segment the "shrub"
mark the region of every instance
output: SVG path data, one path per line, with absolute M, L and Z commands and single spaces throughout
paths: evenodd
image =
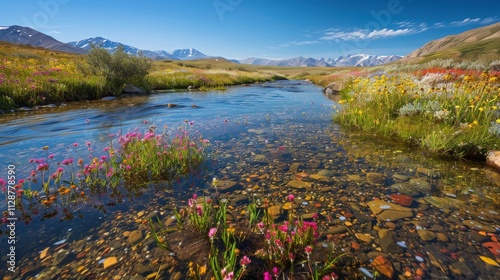
M 86 56 L 86 60 L 93 74 L 104 75 L 106 82 L 106 86 L 117 95 L 120 93 L 126 83 L 134 83 L 140 85 L 145 85 L 145 78 L 152 65 L 151 60 L 142 55 L 142 53 L 137 56 L 127 54 L 121 45 L 114 53 L 109 53 L 107 50 L 93 46 L 91 50 Z

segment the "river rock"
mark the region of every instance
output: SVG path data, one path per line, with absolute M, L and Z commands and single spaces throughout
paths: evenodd
M 379 242 L 380 242 L 380 246 L 382 250 L 382 252 L 387 253 L 394 254 L 398 254 L 404 252 L 404 249 L 398 245 L 390 233 L 381 238 Z
M 492 151 L 488 151 L 486 159 L 487 166 L 488 165 L 494 168 L 499 171 L 500 171 L 500 151 L 490 150 Z
M 298 163 L 294 163 L 289 167 L 289 171 L 295 173 L 297 173 L 304 170 L 304 166 L 302 164 Z
M 142 89 L 136 86 L 129 84 L 128 84 L 122 89 L 122 93 L 125 94 L 134 94 L 143 95 L 147 93 Z
M 472 229 L 480 231 L 485 231 L 489 233 L 495 233 L 496 231 L 496 229 L 492 227 L 485 225 L 477 221 L 471 220 L 465 220 L 461 222 L 464 223 L 462 224 Z
M 390 279 L 392 279 L 392 278 L 394 274 L 394 269 L 392 265 L 386 258 L 381 255 L 378 255 L 372 262 L 373 267 L 382 274 Z
M 40 259 L 44 259 L 47 255 L 48 251 L 49 251 L 50 247 L 48 247 L 44 249 L 40 254 Z
M 442 198 L 434 196 L 426 196 L 428 197 L 424 197 L 424 201 L 440 209 L 452 210 L 456 210 L 458 209 L 456 208 L 461 206 L 461 204 L 458 200 L 450 198 Z
M 426 195 L 430 194 L 432 192 L 432 188 L 431 184 L 427 181 L 419 178 L 413 178 L 408 181 L 408 182 L 393 184 L 391 187 L 392 190 L 412 197 Z
M 413 198 L 409 196 L 400 194 L 391 194 L 390 197 L 393 201 L 400 205 L 407 207 L 409 207 L 411 206 L 413 202 Z
M 347 231 L 346 227 L 342 225 L 337 225 L 339 226 L 334 226 L 327 229 L 327 233 L 330 234 L 339 234 L 343 233 Z
M 417 229 L 417 232 L 420 237 L 423 241 L 427 241 L 428 242 L 433 240 L 436 239 L 436 234 L 428 230 L 421 229 Z
M 360 233 L 356 233 L 355 235 L 357 239 L 363 242 L 367 243 L 371 243 L 373 239 L 373 237 L 371 235 L 367 234 Z
M 323 93 L 327 95 L 335 95 L 339 94 L 341 89 L 342 89 L 340 84 L 337 82 L 333 82 L 329 84 L 323 89 Z
M 269 215 L 276 219 L 281 215 L 282 211 L 281 207 L 279 206 L 272 206 L 267 209 Z
M 313 174 L 309 176 L 311 177 L 309 178 L 316 180 L 326 182 L 327 182 L 331 179 L 329 177 L 318 174 Z
M 488 180 L 492 183 L 499 187 L 500 187 L 500 173 L 496 172 L 491 170 L 485 169 L 485 175 Z
M 104 265 L 104 269 L 106 269 L 114 266 L 118 264 L 118 259 L 115 257 L 109 257 L 105 259 L 103 265 Z
M 352 210 L 354 217 L 361 223 L 371 222 L 375 219 L 374 218 L 363 214 L 361 212 L 354 210 Z
M 382 174 L 374 172 L 369 172 L 366 174 L 366 178 L 369 183 L 376 184 L 384 184 L 385 180 L 385 176 Z
M 335 173 L 333 171 L 325 169 L 320 170 L 317 174 L 323 176 L 330 177 L 335 176 Z
M 217 183 L 217 190 L 223 193 L 229 192 L 233 192 L 237 190 L 243 190 L 243 186 L 241 185 L 237 182 L 229 180 L 218 180 Z
M 395 221 L 407 218 L 413 217 L 412 209 L 404 207 L 388 202 L 381 200 L 374 200 L 368 203 L 368 205 L 373 213 L 374 213 L 379 220 L 384 221 Z
M 141 230 L 135 230 L 131 231 L 128 237 L 128 242 L 130 245 L 134 245 L 139 242 L 143 238 L 143 234 Z
M 288 181 L 287 186 L 297 189 L 300 189 L 305 190 L 310 188 L 312 183 L 299 180 L 293 180 L 289 182 Z

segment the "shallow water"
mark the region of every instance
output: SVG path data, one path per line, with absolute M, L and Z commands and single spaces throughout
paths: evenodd
M 423 177 L 436 189 L 425 195 L 432 195 L 456 198 L 483 209 L 498 210 L 498 187 L 495 183 L 496 176 L 482 163 L 473 163 L 438 159 L 406 145 L 395 142 L 381 140 L 376 137 L 342 131 L 332 120 L 337 104 L 322 94 L 320 88 L 306 82 L 282 81 L 277 82 L 231 88 L 221 92 L 178 92 L 158 93 L 147 96 L 123 98 L 110 101 L 76 103 L 54 108 L 47 108 L 10 115 L 0 115 L 0 154 L 2 161 L 0 177 L 6 177 L 7 165 L 13 164 L 19 172 L 18 179 L 29 176 L 29 158 L 41 158 L 47 156 L 42 146 L 49 146 L 50 152 L 56 155 L 64 155 L 66 148 L 76 142 L 82 144 L 88 140 L 98 147 L 104 147 L 113 133 L 154 126 L 172 131 L 177 127 L 186 125 L 185 121 L 194 122 L 191 129 L 199 132 L 211 142 L 212 147 L 207 170 L 199 176 L 185 180 L 173 188 L 179 192 L 173 195 L 182 200 L 195 191 L 207 189 L 207 180 L 213 177 L 242 182 L 246 190 L 249 175 L 256 174 L 263 176 L 261 181 L 256 183 L 260 188 L 258 195 L 283 195 L 290 191 L 286 186 L 291 177 L 287 170 L 293 162 L 302 164 L 307 173 L 313 174 L 321 170 L 329 170 L 333 179 L 323 186 L 340 186 L 340 194 L 347 188 L 355 188 L 356 192 L 342 194 L 355 201 L 360 197 L 371 198 L 390 193 L 386 190 L 372 190 L 372 183 L 364 181 L 367 171 L 385 175 L 383 186 L 388 189 L 404 176 L 410 178 Z M 19 223 L 16 232 L 17 243 L 16 254 L 18 267 L 29 266 L 29 258 L 35 258 L 45 247 L 58 247 L 54 243 L 63 239 L 72 242 L 83 239 L 96 240 L 103 231 L 111 235 L 119 233 L 112 231 L 117 213 L 132 216 L 139 211 L 161 206 L 165 203 L 163 196 L 151 192 L 113 207 L 105 214 L 82 205 L 83 218 L 60 222 L 58 218 L 41 221 L 37 216 L 29 226 Z M 6 236 L 1 236 L 1 255 L 6 256 Z M 6 208 L 5 197 L 2 193 L 0 207 Z M 129 230 L 135 229 L 133 224 L 122 225 Z M 76 261 L 74 256 L 61 264 Z M 41 267 L 30 275 L 41 274 Z M 304 212 L 312 210 L 305 206 Z M 424 176 L 422 172 L 432 172 Z

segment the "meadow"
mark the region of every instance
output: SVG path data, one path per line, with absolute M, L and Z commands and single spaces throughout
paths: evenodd
M 120 92 L 109 86 L 104 75 L 94 72 L 84 56 L 52 51 L 28 46 L 22 46 L 5 43 L 0 43 L 0 111 L 7 111 L 22 107 L 29 107 L 75 101 L 94 100 L 107 96 L 119 96 Z M 227 86 L 283 79 L 280 75 L 272 71 L 261 71 L 254 68 L 247 68 L 238 66 L 223 59 L 210 59 L 212 60 L 187 62 L 161 61 L 154 62 L 148 74 L 142 81 L 128 81 L 146 90 L 186 89 L 190 87 L 200 90 L 208 90 L 213 89 L 222 90 Z

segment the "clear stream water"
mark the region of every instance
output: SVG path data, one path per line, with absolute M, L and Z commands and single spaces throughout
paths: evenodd
M 206 171 L 212 176 L 222 176 L 220 167 L 230 173 L 236 168 L 235 157 L 223 153 L 238 153 L 241 157 L 257 155 L 265 145 L 283 146 L 294 154 L 304 154 L 309 157 L 318 154 L 332 158 L 339 152 L 346 154 L 356 163 L 361 161 L 378 169 L 396 172 L 395 168 L 412 168 L 425 167 L 439 170 L 444 194 L 460 198 L 463 193 L 472 192 L 485 197 L 497 195 L 498 191 L 491 181 L 486 179 L 484 163 L 473 163 L 435 159 L 404 145 L 345 133 L 331 121 L 337 104 L 323 95 L 320 88 L 304 81 L 281 81 L 269 83 L 232 87 L 224 91 L 192 92 L 188 91 L 155 93 L 147 96 L 129 97 L 106 101 L 84 102 L 20 113 L 0 115 L 0 178 L 7 176 L 7 165 L 16 165 L 18 180 L 27 177 L 32 167 L 28 162 L 30 158 L 42 158 L 47 156 L 42 146 L 49 146 L 50 153 L 63 157 L 67 147 L 75 143 L 93 142 L 94 147 L 104 147 L 109 140 L 109 135 L 120 131 L 130 131 L 136 128 L 146 129 L 153 124 L 161 130 L 166 126 L 170 130 L 185 125 L 185 121 L 194 122 L 193 129 L 199 132 L 217 148 L 221 155 L 218 164 Z M 52 242 L 66 237 L 70 231 L 74 238 L 86 236 L 90 228 L 99 224 L 105 216 L 98 211 L 87 209 L 86 218 L 62 222 L 57 219 L 41 221 L 36 216 L 30 226 L 19 223 L 16 231 L 17 243 L 17 257 L 19 261 L 31 252 L 39 252 Z M 122 211 L 145 204 L 152 197 L 146 196 L 124 205 L 116 207 Z M 348 170 L 353 164 L 337 164 L 340 173 L 352 174 L 360 170 Z M 0 239 L 0 256 L 6 256 L 7 240 L 4 235 Z M 6 210 L 5 194 L 0 194 L 0 209 Z M 317 135 L 318 142 L 310 142 L 310 134 Z M 281 159 L 291 162 L 302 160 L 293 157 Z M 400 159 L 398 166 L 394 166 L 394 158 Z M 40 236 L 51 241 L 41 242 Z M 176 104 L 175 108 L 167 105 Z

